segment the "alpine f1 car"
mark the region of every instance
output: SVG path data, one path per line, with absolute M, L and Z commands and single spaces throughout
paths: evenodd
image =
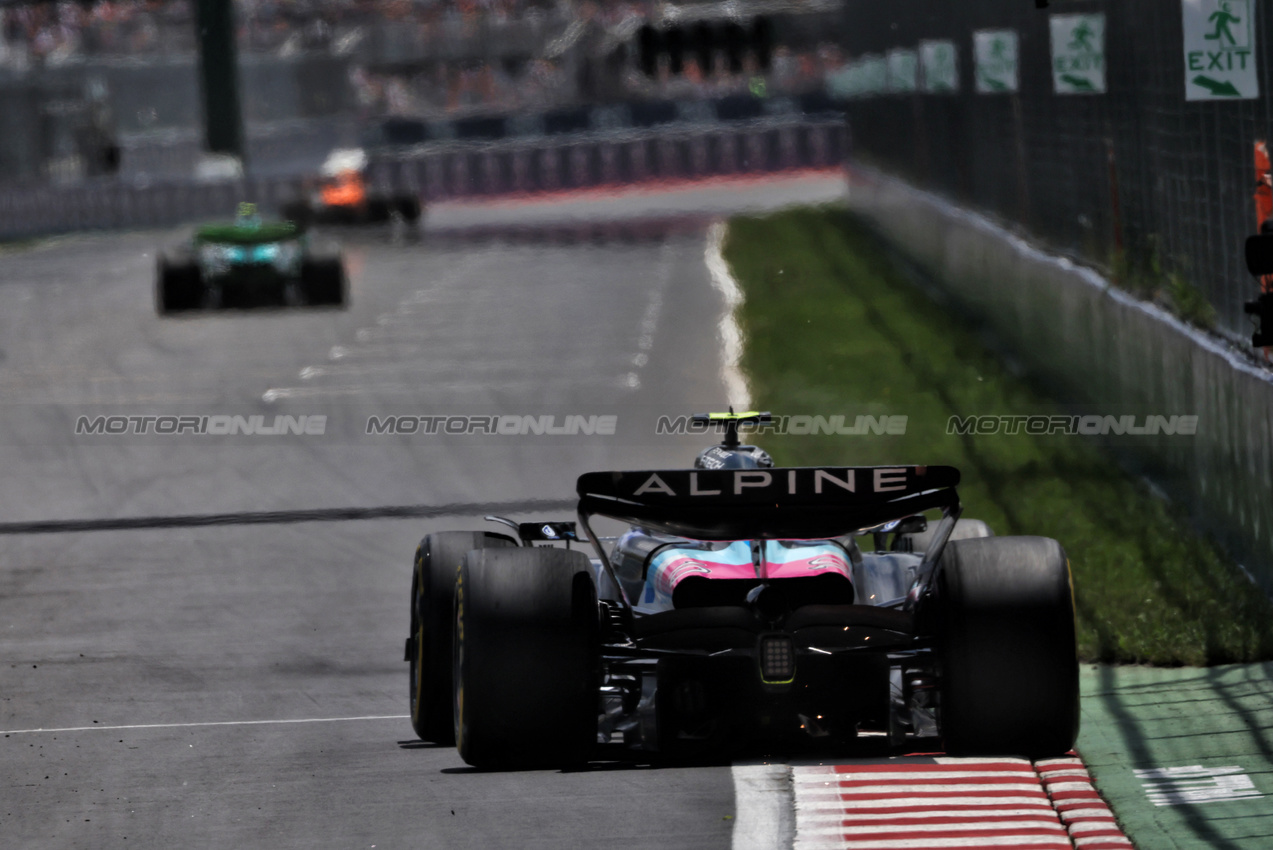
M 344 305 L 346 301 L 346 280 L 342 259 L 337 255 L 318 255 L 311 251 L 308 233 L 290 221 L 262 222 L 253 204 L 241 204 L 234 224 L 201 226 L 189 243 L 171 254 L 158 256 L 156 306 L 159 314 L 234 306 L 259 306 Z
M 421 739 L 457 745 L 463 760 L 481 769 L 578 765 L 609 744 L 674 756 L 724 756 L 757 746 L 847 745 L 859 733 L 873 733 L 899 747 L 920 737 L 952 754 L 1050 756 L 1069 751 L 1078 731 L 1080 701 L 1069 566 L 1060 544 L 1044 537 L 993 537 L 982 522 L 960 520 L 959 472 L 947 466 L 776 468 L 761 449 L 738 443 L 738 425 L 765 421 L 768 413 L 711 414 L 726 427 L 725 440 L 701 455 L 694 468 L 586 473 L 578 479 L 578 521 L 505 523 L 516 534 L 453 530 L 425 536 L 415 554 L 406 660 L 410 662 L 410 714 Z M 593 528 L 600 517 L 620 521 L 620 534 L 603 538 Z M 583 538 L 592 545 L 592 557 L 572 547 Z
M 364 175 L 367 164 L 366 153 L 360 149 L 338 149 L 330 154 L 321 169 L 321 179 L 316 189 L 300 199 L 284 204 L 280 210 L 282 217 L 304 226 L 311 223 L 344 225 L 388 222 L 396 216 L 409 224 L 418 223 L 423 211 L 419 197 L 406 193 L 382 194 L 368 188 Z

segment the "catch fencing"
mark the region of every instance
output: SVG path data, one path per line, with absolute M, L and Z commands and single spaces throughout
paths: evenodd
M 1254 142 L 1273 136 L 1273 82 L 1270 78 L 1273 8 L 1255 0 L 1229 2 L 1234 16 L 1254 16 L 1252 55 L 1261 96 L 1255 99 L 1186 101 L 1186 78 L 1210 64 L 1204 56 L 1192 70 L 1186 68 L 1181 0 L 1089 0 L 1058 2 L 1041 11 L 1029 0 L 909 0 L 905 3 L 846 0 L 844 42 L 852 64 L 845 82 L 855 157 L 1031 233 L 1062 252 L 1108 269 L 1128 285 L 1151 288 L 1172 274 L 1195 287 L 1215 309 L 1217 330 L 1249 342 L 1252 327 L 1241 306 L 1260 291 L 1243 266 L 1243 240 L 1256 230 Z M 1105 93 L 1057 94 L 1054 81 L 1050 18 L 1075 13 L 1104 14 Z M 1017 35 L 1018 93 L 978 93 L 974 77 L 974 32 L 1012 29 Z M 923 41 L 950 41 L 957 52 L 958 84 L 951 93 L 911 91 L 914 55 Z M 1201 0 L 1207 10 L 1216 0 Z
M 493 197 L 585 189 L 619 188 L 643 183 L 769 173 L 798 169 L 839 167 L 845 159 L 847 142 L 844 122 L 833 117 L 796 117 L 727 125 L 723 124 L 533 140 L 435 144 L 375 154 L 368 168 L 368 182 L 378 190 L 412 192 L 427 202 L 475 197 Z M 238 202 L 249 199 L 272 211 L 307 191 L 307 184 L 295 178 L 266 178 L 211 183 L 167 182 L 139 185 L 103 180 L 66 188 L 0 189 L 0 239 L 26 238 L 76 230 L 157 227 L 232 215 Z

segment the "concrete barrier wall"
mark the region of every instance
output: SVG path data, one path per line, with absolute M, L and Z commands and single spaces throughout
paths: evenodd
M 295 181 L 252 180 L 197 184 L 187 182 L 144 185 L 90 184 L 62 189 L 49 187 L 34 189 L 0 191 L 0 239 L 21 239 L 82 230 L 120 229 L 170 226 L 203 219 L 233 217 L 239 201 L 253 200 L 270 209 L 296 196 L 299 191 Z
M 1138 449 L 1128 440 L 1122 459 L 1158 485 L 1228 549 L 1268 592 L 1273 592 L 1273 374 L 1251 361 L 1248 353 L 1186 325 L 1167 312 L 1112 287 L 1098 273 L 1042 251 L 989 220 L 876 171 L 850 167 L 850 204 L 981 320 L 1067 403 L 1107 406 L 1115 413 L 1131 408 L 1199 416 L 1196 436 Z

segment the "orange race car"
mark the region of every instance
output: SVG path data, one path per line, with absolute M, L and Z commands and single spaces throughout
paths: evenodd
M 286 204 L 280 210 L 282 217 L 303 226 L 311 223 L 328 224 L 351 224 L 382 223 L 398 217 L 410 224 L 418 222 L 424 212 L 419 198 L 409 194 L 379 195 L 368 189 L 364 175 L 368 159 L 362 149 L 337 149 L 330 154 L 323 166 L 320 184 L 309 196 Z

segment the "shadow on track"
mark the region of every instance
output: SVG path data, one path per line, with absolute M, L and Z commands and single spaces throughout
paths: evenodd
M 1270 730 L 1259 725 L 1251 705 L 1241 703 L 1234 692 L 1249 681 L 1230 683 L 1223 681 L 1225 670 L 1203 669 L 1192 679 L 1130 686 L 1119 684 L 1115 667 L 1103 666 L 1100 672 L 1100 698 L 1109 712 L 1118 722 L 1118 727 L 1126 746 L 1128 768 L 1154 768 L 1162 766 L 1153 742 L 1155 737 L 1139 724 L 1123 698 L 1134 697 L 1139 703 L 1152 699 L 1158 704 L 1200 701 L 1174 698 L 1184 692 L 1194 690 L 1194 683 L 1216 695 L 1224 703 L 1229 715 L 1240 718 L 1262 753 L 1268 758 L 1271 751 L 1267 737 Z M 1228 838 L 1219 831 L 1203 806 L 1182 805 L 1174 807 L 1186 827 L 1200 843 L 1218 850 L 1242 850 L 1254 836 L 1247 836 L 1239 841 Z
M 497 513 L 525 513 L 570 510 L 576 506 L 576 500 L 529 499 L 523 501 L 344 508 L 161 516 L 126 518 L 65 520 L 0 523 L 0 536 L 81 532 L 202 527 L 211 526 L 277 524 L 311 522 L 332 522 L 402 518 L 429 518 Z
M 814 760 L 843 761 L 875 761 L 896 757 L 931 757 L 943 755 L 939 739 L 918 739 L 900 747 L 891 746 L 883 736 L 870 736 L 833 746 L 821 746 L 814 744 L 773 749 L 761 747 L 737 748 L 730 751 L 708 754 L 680 755 L 627 749 L 621 744 L 598 745 L 597 750 L 587 764 L 578 767 L 564 768 L 547 766 L 487 770 L 468 766 L 443 768 L 438 772 L 449 775 L 549 771 L 565 773 L 608 772 L 617 771 L 728 767 L 739 761 L 758 761 L 778 763 L 803 762 Z M 433 744 L 418 740 L 397 742 L 401 749 L 449 750 L 450 746 Z

